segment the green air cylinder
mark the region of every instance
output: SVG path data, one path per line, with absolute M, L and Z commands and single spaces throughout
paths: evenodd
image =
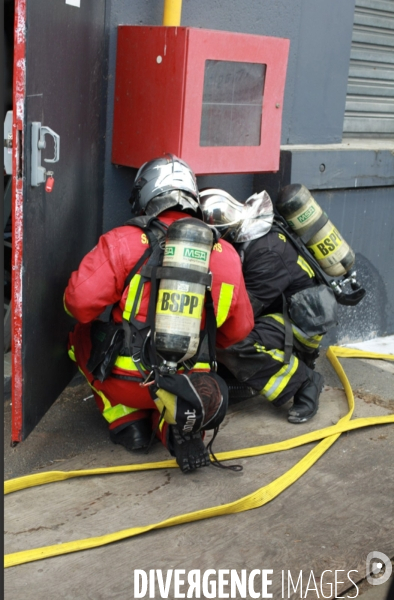
M 199 345 L 201 320 L 205 298 L 206 285 L 189 281 L 186 273 L 184 280 L 164 278 L 160 281 L 156 309 L 155 332 L 155 345 L 160 356 L 173 366 L 177 363 L 188 359 L 195 355 Z M 186 218 L 173 222 L 168 230 L 166 238 L 163 262 L 163 267 L 178 267 L 206 274 L 209 268 L 210 256 L 213 244 L 213 232 L 209 227 L 199 220 L 192 218 Z
M 335 227 L 326 214 L 315 200 L 308 189 L 303 184 L 292 184 L 283 188 L 276 204 L 277 210 L 296 234 L 301 237 L 307 247 L 327 275 L 334 277 L 339 277 L 347 273 L 356 261 L 354 253 Z

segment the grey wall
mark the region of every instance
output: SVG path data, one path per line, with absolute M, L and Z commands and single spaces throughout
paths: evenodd
M 339 326 L 330 332 L 325 341 L 325 345 L 332 343 L 345 343 L 349 341 L 360 341 L 394 333 L 394 270 L 392 265 L 394 253 L 394 187 L 372 187 L 360 189 L 316 190 L 312 192 L 315 199 L 326 212 L 344 238 L 356 253 L 355 271 L 360 282 L 367 292 L 365 297 L 357 307 L 339 307 Z

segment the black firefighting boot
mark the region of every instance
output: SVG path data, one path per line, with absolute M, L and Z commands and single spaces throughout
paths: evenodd
M 110 430 L 110 438 L 113 443 L 122 445 L 129 451 L 133 451 L 145 448 L 149 446 L 151 435 L 151 423 L 150 419 L 144 418 L 124 424 L 113 430 Z
M 298 351 L 295 352 L 295 354 L 299 360 L 300 360 L 309 368 L 313 370 L 315 369 L 316 365 L 316 361 L 320 354 L 318 349 L 317 349 L 312 352 Z
M 228 388 L 229 401 L 228 402 L 229 406 L 230 406 L 243 401 L 251 398 L 257 395 L 259 395 L 259 391 L 249 386 L 245 383 L 239 382 L 238 380 L 231 378 L 233 379 L 227 379 L 226 381 Z
M 179 467 L 184 473 L 195 470 L 201 467 L 208 466 L 210 462 L 209 454 L 202 440 L 202 432 L 183 434 L 176 425 L 171 425 L 169 428 L 169 435 L 168 448 L 173 456 L 174 456 Z
M 303 423 L 311 419 L 317 412 L 319 404 L 319 397 L 324 384 L 323 376 L 307 367 L 307 378 L 294 396 L 294 401 L 293 405 L 288 412 L 288 421 L 294 424 Z

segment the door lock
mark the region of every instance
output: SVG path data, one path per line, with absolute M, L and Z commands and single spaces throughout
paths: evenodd
M 40 122 L 32 122 L 31 139 L 32 146 L 31 161 L 31 186 L 38 187 L 41 183 L 45 183 L 47 175 L 53 178 L 53 172 L 46 171 L 45 167 L 41 166 L 41 151 L 46 148 L 45 135 L 51 135 L 54 142 L 54 157 L 51 159 L 44 159 L 45 162 L 54 163 L 59 161 L 60 151 L 60 136 L 48 127 L 42 126 Z

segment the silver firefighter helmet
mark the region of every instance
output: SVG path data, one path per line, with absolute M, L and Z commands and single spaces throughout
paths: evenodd
M 256 193 L 251 196 L 243 203 L 237 201 L 229 194 L 223 190 L 217 189 L 207 189 L 200 192 L 200 204 L 203 215 L 203 219 L 205 223 L 216 228 L 224 239 L 234 243 L 239 243 L 256 239 L 267 234 L 270 230 L 273 222 L 274 214 L 272 202 L 267 192 L 263 191 L 258 194 Z
M 170 208 L 177 207 L 182 210 L 198 213 L 199 209 L 199 195 L 195 175 L 189 166 L 181 159 L 171 154 L 166 154 L 143 164 L 137 173 L 131 193 L 130 201 L 133 215 L 145 214 L 155 216 Z

